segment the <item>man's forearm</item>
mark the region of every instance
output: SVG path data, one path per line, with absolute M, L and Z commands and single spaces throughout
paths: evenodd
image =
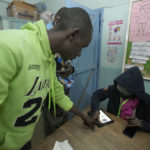
M 73 105 L 71 109 L 68 111 L 71 112 L 80 117 L 83 119 L 84 118 L 84 114 L 76 107 Z
M 76 107 L 73 105 L 71 109 L 68 111 L 71 112 L 80 117 L 80 119 L 81 117 L 84 122 L 84 124 L 85 124 L 91 128 L 94 129 L 95 120 L 87 116 L 83 113 Z

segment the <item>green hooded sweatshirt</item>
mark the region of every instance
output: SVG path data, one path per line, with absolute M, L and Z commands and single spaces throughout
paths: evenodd
M 18 150 L 27 142 L 31 139 L 36 123 L 37 123 L 41 113 L 41 108 L 49 92 L 50 97 L 52 95 L 58 105 L 62 108 L 67 111 L 74 105 L 70 100 L 64 93 L 63 87 L 57 79 L 56 74 L 56 65 L 54 57 L 51 53 L 49 42 L 45 25 L 43 21 L 39 21 L 33 24 L 30 22 L 23 26 L 22 30 L 6 30 L 0 31 L 0 150 Z

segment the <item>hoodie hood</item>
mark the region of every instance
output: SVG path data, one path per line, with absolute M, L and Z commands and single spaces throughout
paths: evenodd
M 140 98 L 141 99 L 146 103 L 150 104 L 150 95 L 145 92 L 144 81 L 141 73 L 138 67 L 136 66 L 134 67 L 133 67 L 127 70 L 116 78 L 114 81 L 115 85 L 118 83 L 119 84 L 125 88 L 133 94 Z
M 50 46 L 48 37 L 45 24 L 43 20 L 39 20 L 41 21 L 38 21 L 34 23 L 29 22 L 22 27 L 23 30 L 28 29 L 26 30 L 30 30 L 34 32 L 35 32 L 35 35 L 36 33 L 38 39 L 36 40 L 39 40 L 41 46 L 44 54 L 46 58 L 50 58 L 51 54 Z

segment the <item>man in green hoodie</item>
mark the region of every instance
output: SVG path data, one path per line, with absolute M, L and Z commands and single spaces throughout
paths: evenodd
M 53 23 L 53 28 L 47 31 L 44 23 L 42 20 L 34 23 L 30 22 L 23 26 L 21 30 L 6 30 L 0 31 L 0 101 L 0 150 L 19 150 L 31 139 L 35 126 L 38 121 L 39 117 L 41 113 L 41 109 L 44 104 L 46 97 L 49 96 L 49 109 L 51 104 L 50 99 L 54 100 L 53 101 L 54 109 L 54 115 L 56 114 L 55 103 L 59 105 L 63 110 L 72 112 L 77 115 L 83 119 L 85 124 L 89 125 L 92 128 L 94 124 L 94 120 L 81 113 L 73 104 L 73 103 L 64 93 L 63 87 L 57 79 L 56 74 L 56 65 L 54 55 L 55 53 L 59 53 L 64 60 L 73 59 L 77 56 L 80 56 L 82 48 L 88 46 L 91 40 L 92 36 L 92 26 L 91 21 L 88 14 L 84 10 L 80 8 L 63 8 L 58 11 L 55 17 Z

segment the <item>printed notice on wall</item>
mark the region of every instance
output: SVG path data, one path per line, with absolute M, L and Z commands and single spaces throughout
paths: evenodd
M 123 20 L 114 20 L 116 21 L 112 21 L 108 23 L 108 40 L 107 45 L 121 45 L 122 43 L 121 38 L 122 36 Z
M 126 60 L 124 68 L 127 69 L 128 69 L 134 66 L 138 66 L 141 71 L 141 72 L 146 79 L 150 79 L 150 42 L 129 42 L 128 45 L 128 47 L 126 55 Z
M 130 31 L 129 36 L 129 41 L 130 41 L 134 42 L 132 41 L 143 42 L 150 41 L 150 0 L 145 0 L 141 1 L 133 3 L 131 19 Z
M 142 74 L 144 79 L 149 80 L 150 80 L 150 0 L 143 0 L 141 1 L 133 2 L 132 4 L 130 20 L 129 28 L 129 30 L 130 28 L 128 36 L 129 35 L 127 43 L 127 48 L 125 51 L 125 62 L 123 66 L 124 70 L 126 70 L 134 66 L 138 66 Z

